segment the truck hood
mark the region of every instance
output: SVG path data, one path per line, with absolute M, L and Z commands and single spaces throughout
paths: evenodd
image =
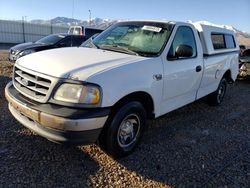
M 71 47 L 69 48 L 64 48 L 48 50 L 35 53 L 25 56 L 17 60 L 16 64 L 20 66 L 37 72 L 55 77 L 62 78 L 69 78 L 73 79 L 86 80 L 90 76 L 101 71 L 125 64 L 135 62 L 140 60 L 145 59 L 144 57 L 115 52 L 104 50 L 91 48 L 77 47 Z

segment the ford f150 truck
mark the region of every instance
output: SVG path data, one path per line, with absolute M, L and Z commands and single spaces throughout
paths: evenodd
M 119 157 L 129 154 L 137 145 L 146 126 L 146 120 L 156 118 L 201 98 L 207 96 L 208 102 L 212 105 L 220 105 L 226 92 L 227 84 L 235 82 L 238 72 L 238 45 L 233 31 L 222 28 L 194 23 L 159 21 L 124 21 L 113 25 L 82 47 L 54 49 L 25 56 L 16 61 L 13 72 L 13 80 L 6 86 L 5 94 L 9 104 L 9 110 L 18 121 L 26 127 L 49 140 L 59 143 L 88 144 L 98 142 L 110 154 L 115 157 Z

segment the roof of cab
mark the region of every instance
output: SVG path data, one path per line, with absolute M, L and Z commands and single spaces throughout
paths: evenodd
M 165 20 L 161 20 L 147 19 L 135 19 L 137 20 L 133 19 L 128 19 L 126 20 L 119 20 L 118 23 L 127 22 L 152 22 L 163 23 L 168 24 L 166 23 L 176 24 L 176 22 L 174 21 Z

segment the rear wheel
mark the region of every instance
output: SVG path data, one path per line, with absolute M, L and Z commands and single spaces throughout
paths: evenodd
M 104 133 L 101 140 L 101 145 L 105 144 L 104 148 L 105 148 L 107 152 L 116 158 L 120 157 L 125 156 L 133 151 L 138 144 L 142 135 L 146 122 L 146 113 L 144 108 L 141 103 L 134 101 L 135 102 L 130 102 L 121 107 L 115 114 L 111 120 L 107 122 L 107 124 L 105 127 Z
M 227 82 L 225 78 L 222 78 L 218 87 L 216 91 L 212 93 L 208 96 L 208 104 L 212 106 L 217 106 L 221 104 L 224 98 L 226 91 L 227 86 Z

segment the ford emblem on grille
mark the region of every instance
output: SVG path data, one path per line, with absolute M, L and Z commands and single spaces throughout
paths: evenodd
M 29 81 L 28 80 L 23 78 L 22 81 L 22 83 L 26 86 L 28 86 L 29 85 Z

